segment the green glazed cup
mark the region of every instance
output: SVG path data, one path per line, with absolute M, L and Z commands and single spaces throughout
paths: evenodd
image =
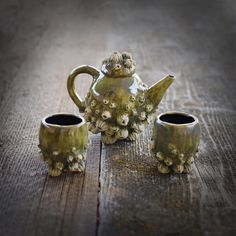
M 154 123 L 152 139 L 153 144 L 152 148 L 158 161 L 158 172 L 165 174 L 172 172 L 179 173 L 189 173 L 191 169 L 191 165 L 198 156 L 198 150 L 200 139 L 200 128 L 198 119 L 194 116 L 186 113 L 172 111 L 174 112 L 169 112 L 160 114 L 156 119 Z
M 86 153 L 88 142 L 88 130 L 87 125 L 84 119 L 80 116 L 76 116 L 72 114 L 55 114 L 46 117 L 42 119 L 39 134 L 39 147 L 41 150 L 41 156 L 42 160 L 48 164 L 48 171 L 49 175 L 54 176 L 59 176 L 63 171 L 80 172 L 85 170 Z

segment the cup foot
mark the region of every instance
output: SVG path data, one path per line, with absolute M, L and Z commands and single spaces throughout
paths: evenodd
M 156 152 L 155 157 L 157 159 L 158 163 L 158 171 L 163 174 L 174 173 L 179 173 L 177 174 L 186 173 L 190 173 L 192 168 L 191 165 L 198 156 L 198 150 L 196 153 L 188 156 L 183 154 L 177 155 L 168 155 L 168 156 L 161 152 Z

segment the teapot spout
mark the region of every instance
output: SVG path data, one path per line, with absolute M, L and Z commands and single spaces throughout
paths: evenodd
M 174 76 L 170 75 L 169 75 L 164 78 L 156 83 L 147 90 L 145 95 L 148 100 L 152 101 L 154 108 L 158 108 L 157 107 L 164 95 L 169 86 L 171 85 L 174 80 Z

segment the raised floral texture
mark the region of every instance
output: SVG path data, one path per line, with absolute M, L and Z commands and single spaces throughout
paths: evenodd
M 198 151 L 192 153 L 188 155 L 184 155 L 184 154 L 179 152 L 176 147 L 172 144 L 169 144 L 168 146 L 169 152 L 168 154 L 162 153 L 164 152 L 159 151 L 155 153 L 155 156 L 158 161 L 158 169 L 160 173 L 166 174 L 172 172 L 170 171 L 177 173 L 189 173 L 191 170 L 191 165 L 197 157 L 198 155 Z M 174 152 L 172 151 L 175 150 Z
M 132 56 L 130 53 L 124 52 L 122 54 L 118 52 L 114 52 L 111 56 L 103 61 L 103 64 L 102 69 L 103 67 L 103 72 L 109 76 L 115 77 L 122 76 L 128 76 L 134 73 L 135 71 L 135 62 L 132 58 Z

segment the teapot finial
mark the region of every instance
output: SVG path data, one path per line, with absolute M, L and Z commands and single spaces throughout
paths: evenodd
M 109 57 L 102 61 L 102 67 L 101 71 L 105 74 L 111 77 L 125 77 L 130 76 L 135 73 L 135 66 L 136 64 L 132 57 L 131 53 L 125 52 L 121 53 L 117 52 L 115 52 Z

